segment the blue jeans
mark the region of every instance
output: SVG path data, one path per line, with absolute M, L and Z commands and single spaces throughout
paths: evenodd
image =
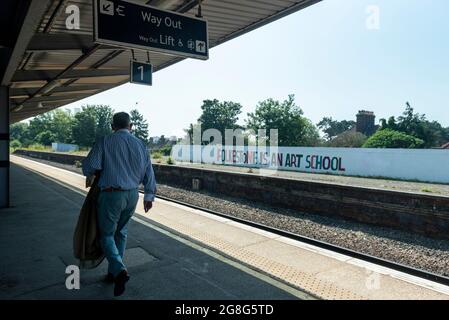
M 100 241 L 105 255 L 109 263 L 108 272 L 116 277 L 122 270 L 126 270 L 123 260 L 124 252 L 126 247 L 127 233 L 127 227 L 130 219 L 135 211 L 139 196 L 137 188 L 132 190 L 112 192 L 100 192 L 98 200 L 98 221 L 100 233 Z

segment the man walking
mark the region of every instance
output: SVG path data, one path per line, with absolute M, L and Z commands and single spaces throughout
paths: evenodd
M 109 264 L 107 281 L 115 283 L 114 290 L 114 296 L 120 296 L 125 290 L 125 285 L 129 278 L 128 272 L 123 262 L 123 257 L 126 246 L 127 232 L 127 225 L 135 210 L 139 197 L 138 188 L 141 182 L 144 186 L 144 209 L 146 213 L 151 209 L 156 191 L 156 183 L 151 162 L 147 148 L 143 142 L 130 133 L 132 127 L 129 114 L 124 112 L 114 113 L 112 127 L 113 133 L 97 141 L 82 164 L 83 174 L 88 177 L 99 171 L 100 175 L 98 185 L 101 190 L 98 200 L 98 224 L 100 232 L 100 240 L 102 248 Z

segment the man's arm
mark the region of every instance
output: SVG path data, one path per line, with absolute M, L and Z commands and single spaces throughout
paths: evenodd
M 99 171 L 103 169 L 102 167 L 103 161 L 103 149 L 101 144 L 101 140 L 100 140 L 96 142 L 86 158 L 83 160 L 82 164 L 82 168 L 83 174 L 87 177 L 91 177 L 89 176 L 95 175 L 96 171 Z
M 146 162 L 147 164 L 145 174 L 142 183 L 144 187 L 144 207 L 146 213 L 152 207 L 152 203 L 154 200 L 156 193 L 156 182 L 152 165 L 151 160 L 149 156 L 149 150 L 146 154 Z

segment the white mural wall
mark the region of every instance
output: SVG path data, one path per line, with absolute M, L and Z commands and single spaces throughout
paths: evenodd
M 378 149 L 356 148 L 327 148 L 285 147 L 270 148 L 244 147 L 204 146 L 174 145 L 172 152 L 173 159 L 179 162 L 188 162 L 230 165 L 278 170 L 284 170 L 304 172 L 369 177 L 380 177 L 428 182 L 449 183 L 449 150 L 431 149 Z

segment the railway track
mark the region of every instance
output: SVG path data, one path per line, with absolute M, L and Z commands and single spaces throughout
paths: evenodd
M 448 286 L 449 286 L 449 277 L 447 277 L 416 268 L 377 257 L 335 245 L 308 237 L 302 236 L 298 234 L 272 227 L 262 224 L 223 213 L 194 205 L 189 203 L 163 196 L 158 195 L 157 198 L 184 206 L 228 219 L 275 234 L 311 245 L 328 250 L 371 263 L 415 276 L 424 279 Z

